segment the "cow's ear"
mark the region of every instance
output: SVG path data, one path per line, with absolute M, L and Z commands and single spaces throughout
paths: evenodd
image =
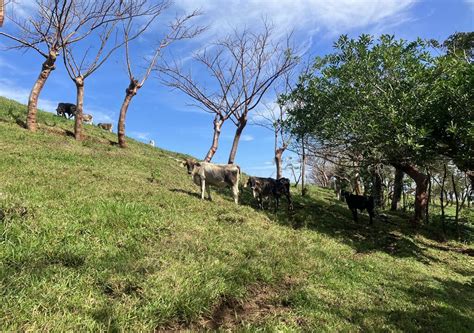
M 180 164 L 181 167 L 185 167 L 187 163 L 185 162 L 187 161 L 181 161 Z
M 201 163 L 199 162 L 197 162 L 193 165 L 200 167 L 201 165 Z

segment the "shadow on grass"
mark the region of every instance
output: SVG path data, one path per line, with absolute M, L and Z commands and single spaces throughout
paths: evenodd
M 274 213 L 272 207 L 264 212 L 269 218 L 283 225 L 297 229 L 303 227 L 332 237 L 352 247 L 356 253 L 365 254 L 380 251 L 396 257 L 411 257 L 426 264 L 438 260 L 426 253 L 427 247 L 433 247 L 429 244 L 420 244 L 414 241 L 413 237 L 419 234 L 429 239 L 439 241 L 437 234 L 431 229 L 424 226 L 416 228 L 408 222 L 410 215 L 398 212 L 384 212 L 387 218 L 374 218 L 374 225 L 369 225 L 369 218 L 367 213 L 359 214 L 359 222 L 352 221 L 352 214 L 344 202 L 335 199 L 331 192 L 319 191 L 303 197 L 299 195 L 293 195 L 294 211 L 287 211 L 284 199 L 278 212 Z M 242 195 L 242 204 L 256 208 L 256 204 L 250 193 Z
M 175 193 L 181 193 L 186 194 L 190 196 L 195 197 L 199 199 L 201 198 L 200 194 L 196 192 L 193 192 L 182 189 L 174 188 L 168 190 Z M 207 193 L 205 197 L 207 200 Z

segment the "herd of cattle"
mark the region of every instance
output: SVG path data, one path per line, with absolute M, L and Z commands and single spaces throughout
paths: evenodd
M 70 119 L 73 117 L 76 117 L 76 105 L 71 103 L 59 103 L 57 108 L 56 111 L 57 115 L 60 116 Z M 108 131 L 112 132 L 112 124 L 110 123 L 98 123 L 97 125 L 98 127 Z M 84 123 L 92 124 L 93 120 L 93 116 L 89 114 L 83 114 L 82 119 Z
M 201 192 L 201 199 L 204 200 L 205 196 L 205 192 L 207 192 L 209 200 L 212 200 L 210 190 L 210 186 L 225 187 L 231 187 L 235 203 L 238 204 L 239 188 L 241 173 L 240 166 L 233 164 L 215 164 L 208 162 L 199 162 L 193 159 L 187 159 L 181 162 L 196 185 L 200 186 Z M 257 177 L 251 176 L 243 187 L 250 187 L 260 209 L 264 209 L 264 200 L 274 198 L 274 208 L 276 212 L 279 207 L 280 197 L 285 196 L 287 200 L 287 206 L 289 211 L 293 211 L 293 206 L 290 189 L 290 183 L 289 179 L 283 177 L 278 179 Z M 353 215 L 354 221 L 358 222 L 358 217 L 357 210 L 367 210 L 372 225 L 374 212 L 374 201 L 373 197 L 352 194 L 348 192 L 342 191 L 342 195 Z
M 201 162 L 191 159 L 186 159 L 182 164 L 187 170 L 196 185 L 200 186 L 201 192 L 201 199 L 205 198 L 205 192 L 207 192 L 209 200 L 212 200 L 210 190 L 210 186 L 224 187 L 231 187 L 235 203 L 238 204 L 239 188 L 241 173 L 240 166 L 232 164 L 215 164 L 208 162 Z M 286 196 L 288 210 L 293 211 L 293 205 L 291 196 L 289 179 L 284 177 L 277 179 L 250 176 L 244 186 L 245 188 L 249 187 L 252 191 L 253 196 L 256 200 L 259 208 L 264 210 L 264 201 L 273 198 L 275 212 L 279 207 L 281 196 Z M 371 224 L 374 216 L 374 202 L 373 198 L 349 193 L 344 191 L 340 194 L 345 198 L 347 204 L 353 215 L 354 221 L 358 221 L 357 210 L 367 210 Z M 76 116 L 76 105 L 71 103 L 59 103 L 56 111 L 58 115 L 69 119 Z M 100 123 L 96 125 L 105 130 L 112 132 L 112 124 L 108 123 Z M 92 124 L 93 116 L 88 114 L 83 114 L 82 118 L 84 122 Z

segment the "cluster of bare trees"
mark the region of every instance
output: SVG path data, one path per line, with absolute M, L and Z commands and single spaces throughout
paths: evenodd
M 37 127 L 36 119 L 38 99 L 47 80 L 55 68 L 57 59 L 62 56 L 67 73 L 76 86 L 76 113 L 74 131 L 76 140 L 83 140 L 82 119 L 85 81 L 108 61 L 116 50 L 125 49 L 125 59 L 130 81 L 121 110 L 118 125 L 118 139 L 120 147 L 125 147 L 125 116 L 131 99 L 144 84 L 162 54 L 162 50 L 175 41 L 192 38 L 204 29 L 190 25 L 190 21 L 200 14 L 196 11 L 177 18 L 167 26 L 167 33 L 160 39 L 156 40 L 151 49 L 152 56 L 146 59 L 145 72 L 137 80 L 132 71 L 132 60 L 130 56 L 130 44 L 147 30 L 166 9 L 173 3 L 169 0 L 105 0 L 101 1 L 89 0 L 35 0 L 36 11 L 28 19 L 15 14 L 14 8 L 6 15 L 16 30 L 16 34 L 10 34 L 0 31 L 0 35 L 14 42 L 12 49 L 34 50 L 44 58 L 40 73 L 32 88 L 28 101 L 28 109 L 26 127 L 31 131 L 35 131 Z
M 213 140 L 205 159 L 210 162 L 218 148 L 219 139 L 224 123 L 230 119 L 236 129 L 228 163 L 234 163 L 241 136 L 249 121 L 249 114 L 257 109 L 266 93 L 295 67 L 298 60 L 290 43 L 290 35 L 282 39 L 277 37 L 271 24 L 263 20 L 260 30 L 234 30 L 231 34 L 194 53 L 192 67 L 202 67 L 209 75 L 198 77 L 177 62 L 159 62 L 166 47 L 176 41 L 193 38 L 205 29 L 191 24 L 191 20 L 200 14 L 197 10 L 177 18 L 167 26 L 167 31 L 149 50 L 150 56 L 139 62 L 142 72 L 137 73 L 137 60 L 132 57 L 132 42 L 145 32 L 165 10 L 172 5 L 171 0 L 106 0 L 97 2 L 93 0 L 34 0 L 38 11 L 27 19 L 16 16 L 14 10 L 8 15 L 9 20 L 14 23 L 17 33 L 11 34 L 4 32 L 0 34 L 14 42 L 12 48 L 33 50 L 44 58 L 40 73 L 29 95 L 26 127 L 33 132 L 37 129 L 36 117 L 38 100 L 43 88 L 54 69 L 58 58 L 62 58 L 68 75 L 76 87 L 76 113 L 74 131 L 76 140 L 83 140 L 82 120 L 85 82 L 93 74 L 119 49 L 123 50 L 129 82 L 121 108 L 118 123 L 118 142 L 121 147 L 126 147 L 125 126 L 127 111 L 133 98 L 143 86 L 153 71 L 158 71 L 164 83 L 183 92 L 194 100 L 194 104 L 213 115 Z M 275 111 L 275 156 L 278 177 L 281 177 L 282 169 L 281 156 L 289 144 L 283 131 L 284 109 L 280 104 L 279 111 Z
M 290 44 L 290 36 L 282 40 L 276 38 L 273 27 L 264 20 L 261 29 L 253 31 L 248 30 L 240 31 L 236 30 L 231 34 L 196 53 L 193 57 L 193 68 L 200 68 L 209 74 L 205 79 L 198 77 L 178 63 L 166 64 L 160 68 L 162 80 L 166 85 L 179 90 L 187 95 L 194 101 L 194 105 L 214 115 L 213 126 L 214 132 L 211 147 L 206 155 L 205 160 L 210 162 L 218 148 L 218 144 L 223 124 L 230 119 L 236 127 L 232 146 L 229 154 L 228 163 L 234 163 L 241 135 L 248 123 L 250 113 L 257 109 L 264 96 L 275 83 L 296 66 L 298 58 Z

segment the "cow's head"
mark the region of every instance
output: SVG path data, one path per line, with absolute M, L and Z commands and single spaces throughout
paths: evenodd
M 259 188 L 260 184 L 260 183 L 257 178 L 253 177 L 249 177 L 248 181 L 246 182 L 244 186 L 245 188 L 250 187 L 252 190 L 254 198 L 255 198 L 257 194 L 256 190 Z
M 197 160 L 190 159 L 186 159 L 186 160 L 182 162 L 182 166 L 187 168 L 187 170 L 188 174 L 192 174 L 194 168 L 200 166 L 199 162 L 195 161 Z

